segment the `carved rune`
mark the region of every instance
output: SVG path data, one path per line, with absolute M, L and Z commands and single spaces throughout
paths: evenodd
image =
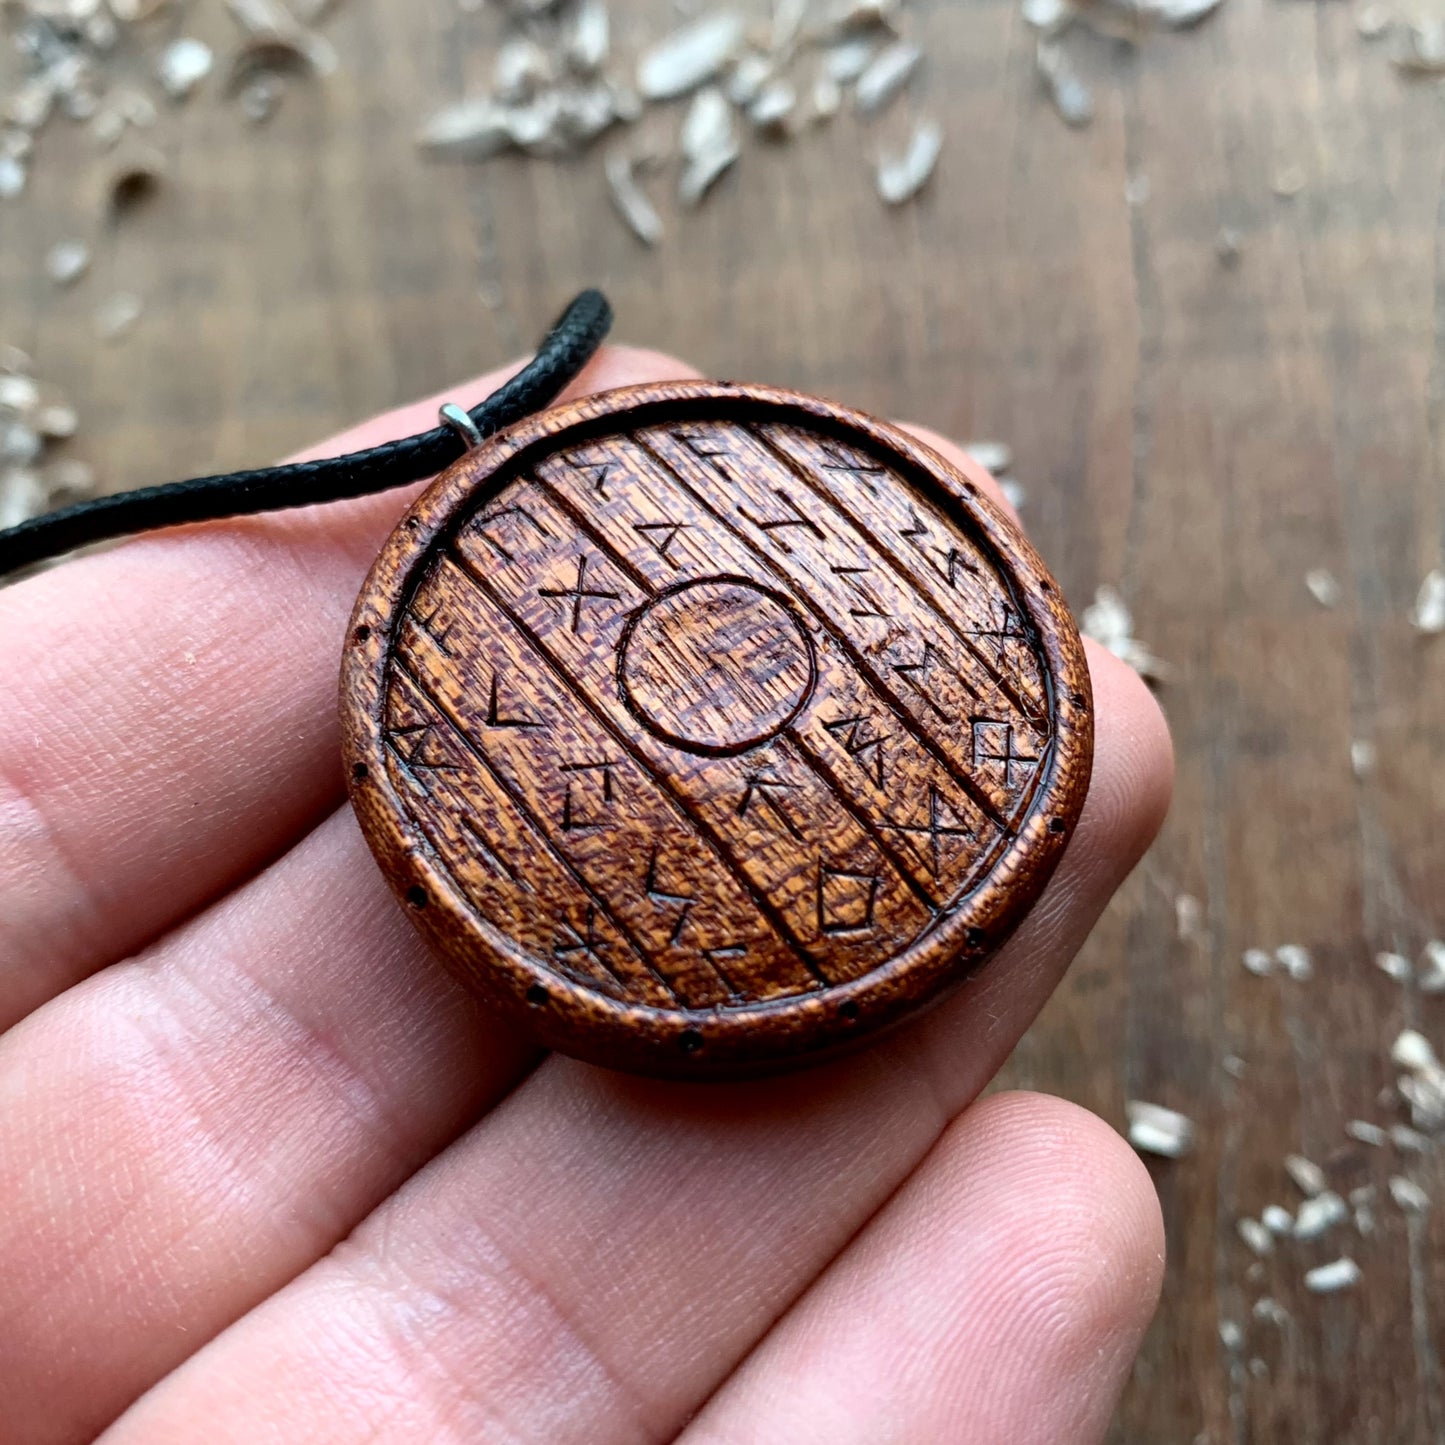
M 1008 601 L 1002 599 L 998 604 L 1002 611 L 1002 620 L 996 627 L 991 616 L 989 626 L 982 628 L 966 629 L 966 635 L 975 638 L 988 638 L 1000 642 L 1011 640 L 1027 640 L 1027 635 L 1018 624 L 1016 611 Z
M 616 760 L 603 760 L 596 762 L 587 762 L 562 765 L 561 771 L 567 774 L 589 774 L 600 773 L 600 797 L 602 810 L 609 809 L 614 800 L 613 770 L 619 765 Z M 591 829 L 605 826 L 605 821 L 600 816 L 579 817 L 574 802 L 574 778 L 568 777 L 563 805 L 562 830 L 568 832 Z
M 663 521 L 662 522 L 634 523 L 633 527 L 671 567 L 677 568 L 680 564 L 669 551 L 681 530 L 691 527 L 692 523 Z
M 595 494 L 605 500 L 611 500 L 604 486 L 617 464 L 613 459 L 597 463 L 591 463 L 579 460 L 571 455 L 563 454 L 561 459 L 570 469 L 584 473 L 591 473 L 590 480 Z
M 817 882 L 817 925 L 820 935 L 828 936 L 869 931 L 875 926 L 875 908 L 880 879 L 879 874 L 833 869 L 820 861 Z
M 780 499 L 785 515 L 779 518 L 764 518 L 752 515 L 740 503 L 737 509 L 740 515 L 769 536 L 784 553 L 792 553 L 792 548 L 785 540 L 773 534 L 791 529 L 803 528 L 822 540 L 826 540 L 826 534 L 813 520 L 806 516 L 784 488 L 774 488 L 775 495 Z
M 1005 786 L 1011 789 L 1014 785 L 1013 767 L 1018 763 L 1033 767 L 1039 760 L 1037 756 L 1019 753 L 1016 749 L 1016 731 L 1012 721 L 986 718 L 974 718 L 972 722 L 972 742 L 973 762 L 976 767 L 988 763 L 1003 764 Z M 998 740 L 1001 733 L 1002 741 Z
M 871 723 L 866 717 L 859 715 L 840 718 L 823 724 L 826 731 L 836 738 L 849 756 L 871 777 L 881 790 L 885 785 L 885 745 L 890 735 L 867 736 Z
M 725 480 L 731 482 L 735 480 L 724 465 L 722 459 L 731 457 L 731 452 L 725 447 L 714 442 L 710 444 L 706 439 L 678 429 L 672 433 L 674 440 L 683 447 L 697 459 L 707 463 Z
M 598 910 L 596 904 L 588 903 L 584 930 L 580 930 L 566 920 L 561 920 L 561 928 L 553 947 L 554 957 L 565 959 L 580 953 L 606 966 L 602 955 L 611 946 L 608 941 L 599 937 L 596 928 Z
M 945 549 L 941 547 L 934 550 L 944 559 L 934 564 L 940 574 L 952 589 L 956 589 L 957 584 L 956 579 L 959 569 L 973 576 L 981 575 L 979 567 L 964 553 L 956 547 L 951 546 Z
M 669 892 L 660 886 L 658 876 L 659 861 L 661 850 L 660 845 L 655 845 L 652 852 L 644 885 L 646 896 L 655 902 L 678 907 L 674 925 L 667 942 L 670 946 L 678 943 L 688 919 L 689 914 L 697 901 L 695 896 Z M 704 950 L 706 956 L 711 950 Z
M 477 518 L 473 526 L 476 535 L 505 561 L 512 562 L 515 555 L 487 530 L 510 517 L 519 517 L 542 537 L 550 540 L 551 535 L 531 510 L 519 503 L 492 511 Z
M 739 996 L 739 990 L 734 980 L 730 976 L 724 964 L 747 955 L 747 945 L 740 943 L 731 943 L 713 947 L 703 948 L 701 954 L 734 996 Z
M 431 797 L 431 779 L 436 775 L 456 773 L 459 769 L 444 740 L 438 740 L 435 723 L 422 723 L 409 726 L 391 729 L 389 735 L 397 752 L 405 761 L 408 769 L 427 795 Z
M 489 694 L 489 701 L 484 723 L 485 727 L 506 729 L 529 728 L 538 726 L 537 720 L 524 716 L 506 717 L 502 715 L 499 694 L 499 676 L 493 672 Z
M 884 825 L 893 831 L 927 839 L 931 858 L 931 868 L 934 878 L 940 877 L 944 859 L 944 850 L 950 840 L 975 838 L 975 830 L 967 824 L 954 807 L 944 798 L 936 784 L 930 784 L 926 821 L 908 824 L 891 821 Z
M 451 659 L 453 655 L 447 644 L 451 626 L 450 622 L 437 626 L 438 612 L 435 609 L 423 617 L 413 609 L 412 619 L 418 628 L 445 658 Z
M 539 595 L 564 601 L 564 606 L 570 600 L 571 629 L 574 634 L 580 634 L 583 605 L 590 600 L 619 600 L 620 594 L 614 591 L 587 587 L 587 576 L 588 556 L 584 553 L 577 557 L 577 578 L 573 587 L 565 589 L 539 588 Z
M 930 548 L 924 545 L 933 537 L 929 527 L 920 517 L 915 507 L 909 504 L 910 526 L 898 529 L 899 535 L 910 540 L 920 552 L 935 554 L 931 561 L 933 567 L 952 589 L 957 587 L 957 575 L 960 570 L 974 576 L 981 575 L 980 569 L 961 549 L 954 545 L 940 546 Z
M 747 775 L 745 791 L 737 809 L 738 816 L 746 818 L 755 803 L 760 807 L 766 807 L 794 838 L 801 839 L 802 833 L 781 803 L 778 794 L 792 791 L 795 785 L 784 780 L 768 776 L 761 770 Z
M 884 474 L 886 470 L 882 465 L 866 461 L 848 454 L 836 443 L 820 441 L 820 449 L 827 460 L 821 464 L 822 470 L 851 476 L 858 480 L 871 494 L 875 494 L 875 485 L 871 479 Z
M 893 664 L 893 671 L 901 677 L 938 716 L 947 717 L 946 713 L 932 695 L 933 674 L 935 665 L 940 661 L 940 655 L 934 644 L 924 641 L 921 658 L 917 662 Z

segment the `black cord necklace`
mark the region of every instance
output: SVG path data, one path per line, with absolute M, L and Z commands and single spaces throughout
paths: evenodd
M 578 294 L 543 341 L 533 361 L 469 412 L 450 406 L 443 409 L 444 424 L 430 431 L 338 457 L 194 479 L 87 500 L 0 532 L 0 578 L 89 545 L 155 529 L 353 498 L 393 489 L 438 473 L 483 439 L 552 403 L 595 355 L 612 323 L 612 307 L 598 290 Z

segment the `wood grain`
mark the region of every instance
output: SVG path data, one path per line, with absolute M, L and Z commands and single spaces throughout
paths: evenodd
M 381 554 L 358 600 L 343 672 L 342 719 L 354 806 L 396 893 L 461 978 L 549 1045 L 603 1064 L 672 1076 L 709 1077 L 800 1065 L 896 1023 L 978 968 L 1002 945 L 1046 883 L 1078 820 L 1092 761 L 1093 711 L 1081 644 L 1055 584 L 1013 524 L 948 463 L 897 429 L 824 402 L 766 388 L 686 383 L 627 388 L 542 413 L 477 448 L 424 493 Z
M 1177 741 L 1178 781 L 1171 823 L 1007 1068 L 1002 1083 L 1055 1090 L 1121 1124 L 1127 1096 L 1182 1107 L 1200 1127 L 1195 1155 L 1155 1169 L 1171 1245 L 1164 1301 L 1116 1423 L 1114 1445 L 1433 1445 L 1445 1438 L 1440 1339 L 1445 1323 L 1445 1209 L 1413 1222 L 1382 1206 L 1376 1236 L 1284 1246 L 1259 1267 L 1234 1233 L 1235 1218 L 1292 1199 L 1279 1160 L 1297 1148 L 1380 1188 L 1403 1160 L 1345 1145 L 1344 1119 L 1382 1118 L 1388 1040 L 1407 1021 L 1445 1038 L 1445 1002 L 1402 992 L 1371 968 L 1372 953 L 1445 934 L 1439 823 L 1445 800 L 1445 653 L 1421 644 L 1405 616 L 1445 534 L 1445 157 L 1439 87 L 1402 82 L 1380 47 L 1358 40 L 1350 5 L 1229 0 L 1201 30 L 1141 47 L 1079 46 L 1098 112 L 1090 130 L 1066 131 L 1039 96 L 1016 0 L 910 0 L 928 55 L 917 98 L 875 126 L 849 118 L 792 146 L 754 146 L 695 216 L 671 218 L 665 246 L 645 252 L 613 222 L 597 165 L 502 163 L 474 169 L 421 164 L 410 132 L 434 104 L 488 83 L 490 16 L 461 16 L 451 0 L 339 6 L 328 27 L 343 64 L 325 88 L 295 87 L 271 125 L 254 131 L 209 93 L 153 138 L 172 159 L 172 182 L 109 240 L 89 281 L 63 294 L 38 281 L 45 248 L 62 235 L 91 234 L 101 161 L 79 132 L 51 130 L 24 203 L 6 206 L 0 260 L 0 328 L 81 404 L 82 434 L 73 445 L 117 488 L 269 461 L 388 406 L 449 386 L 523 351 L 576 286 L 602 283 L 618 307 L 620 339 L 682 355 L 707 374 L 786 384 L 961 437 L 1001 437 L 1014 446 L 1030 535 L 1077 607 L 1103 582 L 1121 586 L 1143 637 L 1176 671 L 1162 698 Z M 886 213 L 873 196 L 867 156 L 925 109 L 948 136 L 935 183 L 914 207 Z M 1289 941 L 1315 948 L 1317 981 L 1299 987 L 1243 974 L 1239 951 Z M 95 346 L 93 307 L 119 286 L 145 296 L 146 316 L 124 346 Z M 1321 1300 L 1303 1291 L 1301 1267 L 1350 1249 L 1365 1273 L 1357 1291 Z M 662 0 L 611 0 L 621 48 L 656 30 Z M 1321 612 L 1301 584 L 1314 566 L 1331 567 L 1345 588 L 1340 608 Z M 1202 935 L 1180 939 L 1172 902 L 1183 891 L 1205 904 Z M 220 45 L 229 39 L 221 7 L 193 7 L 186 22 Z M 1348 767 L 1353 737 L 1375 741 L 1381 765 L 1362 783 Z M 1214 247 L 1222 224 L 1241 234 L 1239 265 L 1221 268 Z M 1270 184 L 1285 165 L 1304 169 L 1305 191 L 1283 201 Z M 1290 1310 L 1284 1329 L 1251 1317 L 1265 1293 Z M 1417 1176 L 1445 1200 L 1439 1154 Z M 1221 1345 L 1222 1320 L 1244 1329 L 1242 1352 Z M 1148 183 L 1142 205 L 1125 201 L 1128 181 Z

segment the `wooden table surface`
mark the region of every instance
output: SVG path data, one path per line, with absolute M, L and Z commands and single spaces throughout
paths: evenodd
M 1014 446 L 1030 529 L 1078 608 L 1109 583 L 1134 607 L 1139 635 L 1176 670 L 1163 695 L 1179 751 L 1173 820 L 1008 1068 L 1006 1082 L 1058 1091 L 1121 1123 L 1126 1097 L 1183 1108 L 1200 1128 L 1193 1156 L 1155 1168 L 1172 1244 L 1164 1302 L 1119 1415 L 1115 1439 L 1142 1444 L 1445 1441 L 1445 1391 L 1437 1347 L 1445 1327 L 1445 1173 L 1430 1159 L 1410 1167 L 1442 1205 L 1418 1220 L 1381 1201 L 1376 1233 L 1284 1246 L 1258 1265 L 1234 1233 L 1236 1217 L 1297 1198 L 1280 1165 L 1296 1149 L 1325 1164 L 1338 1188 L 1384 1183 L 1400 1162 L 1345 1137 L 1347 1119 L 1398 1120 L 1387 1046 L 1407 1022 L 1445 1043 L 1445 999 L 1413 996 L 1371 966 L 1377 949 L 1411 953 L 1445 929 L 1445 640 L 1427 644 L 1407 622 L 1419 580 L 1440 558 L 1445 516 L 1445 90 L 1401 78 L 1340 2 L 1233 0 L 1197 32 L 1156 38 L 1139 52 L 1085 37 L 1075 47 L 1096 90 L 1096 123 L 1069 132 L 1042 102 L 1016 0 L 913 0 L 928 68 L 909 107 L 939 116 L 948 136 L 936 183 L 918 205 L 889 214 L 873 198 L 867 153 L 905 114 L 864 129 L 850 118 L 789 147 L 753 147 L 699 214 L 671 221 L 667 244 L 648 253 L 614 222 L 597 164 L 427 165 L 410 144 L 418 117 L 488 75 L 489 16 L 460 17 L 450 0 L 388 6 L 349 1 L 328 26 L 343 65 L 326 85 L 294 87 L 271 125 L 254 130 L 210 93 L 153 133 L 174 168 L 171 184 L 101 241 L 95 273 L 65 294 L 40 280 L 44 248 L 61 235 L 92 230 L 100 165 L 76 132 L 49 134 L 29 195 L 0 214 L 0 338 L 25 347 L 80 403 L 84 431 L 73 445 L 115 488 L 269 460 L 379 409 L 452 384 L 521 351 L 577 286 L 603 284 L 618 308 L 620 338 L 676 351 L 716 376 L 794 385 L 962 437 L 1002 437 Z M 1249 976 L 1240 951 L 1289 942 L 1312 948 L 1318 975 L 1308 984 Z M 145 317 L 122 345 L 93 344 L 93 308 L 121 286 L 145 297 Z M 1364 1271 L 1354 1292 L 1309 1296 L 1302 1269 L 1346 1252 Z M 664 0 L 613 0 L 623 36 L 670 13 Z M 1344 600 L 1325 611 L 1302 581 L 1317 566 L 1337 575 Z M 1185 892 L 1205 904 L 1201 935 L 1179 938 L 1174 899 Z M 1352 739 L 1377 745 L 1378 770 L 1359 782 L 1349 760 Z M 1222 225 L 1241 233 L 1239 264 L 1222 266 L 1214 248 Z M 1264 1294 L 1290 1311 L 1284 1327 L 1250 1314 Z M 1292 199 L 1271 188 L 1294 167 L 1305 184 Z M 202 31 L 224 37 L 225 18 L 197 13 Z

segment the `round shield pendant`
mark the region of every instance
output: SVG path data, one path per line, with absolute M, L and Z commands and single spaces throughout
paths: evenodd
M 1017 527 L 952 465 L 899 429 L 826 401 L 761 387 L 683 382 L 626 388 L 538 414 L 470 451 L 422 495 L 377 559 L 355 609 L 342 672 L 343 728 L 353 807 L 385 874 L 434 949 L 470 987 L 549 1047 L 607 1066 L 668 1077 L 727 1077 L 804 1064 L 862 1040 L 936 1000 L 995 955 L 1042 891 L 1079 819 L 1092 762 L 1092 703 L 1081 641 L 1054 583 Z

